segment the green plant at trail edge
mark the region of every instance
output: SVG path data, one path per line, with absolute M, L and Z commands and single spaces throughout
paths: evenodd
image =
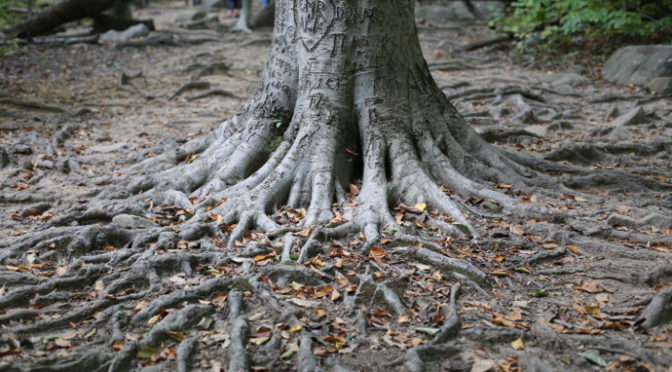
M 519 0 L 512 3 L 508 13 L 501 16 L 491 23 L 498 31 L 513 35 L 520 40 L 519 47 L 524 50 L 534 47 L 542 46 L 548 49 L 554 48 L 557 44 L 569 41 L 576 37 L 590 37 L 609 42 L 611 37 L 618 36 L 645 38 L 654 38 L 666 33 L 672 33 L 672 0 Z

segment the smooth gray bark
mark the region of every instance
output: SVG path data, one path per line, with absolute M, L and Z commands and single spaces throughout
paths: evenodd
M 332 202 L 345 202 L 349 183 L 362 182 L 356 205 L 346 208 L 346 220 L 365 233 L 368 241 L 376 242 L 382 230 L 397 227 L 390 211 L 390 205 L 425 203 L 453 219 L 454 226 L 446 226 L 446 230 L 474 236 L 478 235 L 463 215 L 464 209 L 446 190 L 451 190 L 463 197 L 473 197 L 490 200 L 509 210 L 522 207 L 511 198 L 475 181 L 534 183 L 533 174 L 509 154 L 489 145 L 464 120 L 435 83 L 422 54 L 414 19 L 414 0 L 281 0 L 276 3 L 275 27 L 269 60 L 256 93 L 235 115 L 198 146 L 203 149 L 196 161 L 138 181 L 133 191 L 150 190 L 154 203 L 193 206 L 189 198 L 198 199 L 195 219 L 207 218 L 206 214 L 219 213 L 224 216 L 223 222 L 237 224 L 228 242 L 232 244 L 250 228 L 273 229 L 279 227 L 266 215 L 284 204 L 290 208 L 306 207 L 307 213 L 301 224 L 308 226 L 324 224 L 332 218 Z

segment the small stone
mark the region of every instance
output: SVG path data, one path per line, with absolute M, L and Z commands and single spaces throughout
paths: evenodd
M 548 134 L 549 126 L 545 125 L 530 125 L 524 128 L 524 130 L 528 132 L 536 135 L 540 137 L 544 137 Z
M 647 85 L 648 89 L 655 93 L 659 95 L 668 95 L 672 94 L 672 77 L 659 77 L 654 79 Z
M 640 106 L 638 106 L 625 114 L 612 121 L 611 125 L 619 127 L 622 126 L 627 126 L 640 124 L 647 123 L 649 120 L 646 115 L 644 108 Z
M 138 228 L 143 228 L 152 227 L 157 225 L 148 219 L 137 216 L 125 214 L 121 214 L 116 216 L 112 219 L 112 223 L 119 225 L 123 227 Z

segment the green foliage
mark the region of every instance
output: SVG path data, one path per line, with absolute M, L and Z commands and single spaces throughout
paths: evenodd
M 525 50 L 532 46 L 543 45 L 547 48 L 553 48 L 556 44 L 568 41 L 576 37 L 608 38 L 614 36 L 621 36 L 645 38 L 654 37 L 663 32 L 672 31 L 672 0 L 518 0 L 511 4 L 510 12 L 494 21 L 494 26 L 500 31 L 514 35 L 521 40 L 520 47 Z
M 22 19 L 22 15 L 16 10 L 21 9 L 26 7 L 26 4 L 24 0 L 0 0 L 0 30 L 10 27 L 18 23 Z

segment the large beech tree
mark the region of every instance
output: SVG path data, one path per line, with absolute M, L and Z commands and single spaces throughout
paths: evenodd
M 220 207 L 206 212 L 224 215 L 224 224 L 239 222 L 231 241 L 235 241 L 246 230 L 254 226 L 264 229 L 277 228 L 266 215 L 278 207 L 307 208 L 304 226 L 324 225 L 333 218 L 332 203 L 344 200 L 349 184 L 362 179 L 358 201 L 348 218 L 350 228 L 364 230 L 369 241 L 376 242 L 380 230 L 395 225 L 389 210 L 390 205 L 426 203 L 455 219 L 458 231 L 476 235 L 456 201 L 441 189 L 441 184 L 464 197 L 474 196 L 496 201 L 502 208 L 515 209 L 515 201 L 474 181 L 530 183 L 542 182 L 515 156 L 488 145 L 463 119 L 436 85 L 423 57 L 414 21 L 414 1 L 321 1 L 298 0 L 277 2 L 276 22 L 270 57 L 258 90 L 236 115 L 192 149 L 182 150 L 185 154 L 199 153 L 197 160 L 145 179 L 133 187 L 134 191 L 151 190 L 155 203 L 180 202 L 185 206 L 191 205 L 190 197 L 199 198 L 199 211 L 218 203 Z
M 84 344 L 59 359 L 0 366 L 9 370 L 128 371 L 172 337 L 180 342 L 175 355 L 178 371 L 189 371 L 191 354 L 204 353 L 200 361 L 223 359 L 231 372 L 248 371 L 251 366 L 264 366 L 271 370 L 297 369 L 306 372 L 349 369 L 337 359 L 318 360 L 312 352 L 314 339 L 337 343 L 335 353 L 347 343 L 367 343 L 368 317 L 400 317 L 397 326 L 423 321 L 410 318 L 404 288 L 412 284 L 399 264 L 420 261 L 432 268 L 434 280 L 449 277 L 481 292 L 488 284 L 487 275 L 468 260 L 440 254 L 447 234 L 472 243 L 480 234 L 473 215 L 533 213 L 538 216 L 547 212 L 531 203 L 524 204 L 492 188 L 493 183 L 513 183 L 520 191 L 551 183 L 542 170 L 574 172 L 566 183 L 578 187 L 633 178 L 604 173 L 591 174 L 504 151 L 485 142 L 463 119 L 435 83 L 423 57 L 414 20 L 414 0 L 277 0 L 274 35 L 269 60 L 256 93 L 235 115 L 210 134 L 134 166 L 129 172 L 137 175 L 80 200 L 31 233 L 0 245 L 0 263 L 17 265 L 31 252 L 58 262 L 68 270 L 48 279 L 36 278 L 24 287 L 9 285 L 9 293 L 0 298 L 0 310 L 37 304 L 35 308 L 2 315 L 3 323 L 41 316 L 39 306 L 63 299 L 69 303 L 58 309 L 59 316 L 43 316 L 33 322 L 20 322 L 5 330 L 21 339 L 40 332 L 88 324 Z M 455 302 L 460 285 L 452 282 L 445 306 L 437 308 L 431 318 L 442 326 L 423 330 L 433 335 L 428 344 L 409 349 L 403 358 L 390 363 L 395 371 L 400 363 L 409 371 L 423 371 L 423 362 L 453 355 L 456 351 L 448 342 L 461 329 Z M 426 215 L 440 240 L 412 234 L 396 222 L 390 209 L 402 203 Z M 160 226 L 132 215 L 149 218 L 158 205 L 180 209 L 183 220 L 171 226 Z M 304 320 L 315 315 L 321 299 L 329 299 L 328 311 L 343 320 L 326 325 Z M 464 201 L 471 197 L 488 201 L 489 211 L 475 210 Z M 326 238 L 357 237 L 349 246 L 322 244 Z M 11 283 L 24 283 L 29 274 L 2 271 Z M 272 314 L 273 324 L 281 323 L 284 328 L 259 333 L 267 325 L 264 314 Z M 217 331 L 194 337 L 193 329 L 212 329 L 207 319 L 215 319 Z M 169 279 L 177 275 L 186 275 L 192 285 Z M 286 295 L 311 293 L 311 301 Z M 364 354 L 355 360 L 365 364 L 374 354 Z M 296 218 L 276 218 L 281 210 Z M 258 329 L 250 345 L 248 329 Z M 217 345 L 226 339 L 226 351 Z M 382 263 L 393 256 L 394 265 Z M 267 263 L 277 257 L 281 264 Z M 386 368 L 377 364 L 371 370 Z

